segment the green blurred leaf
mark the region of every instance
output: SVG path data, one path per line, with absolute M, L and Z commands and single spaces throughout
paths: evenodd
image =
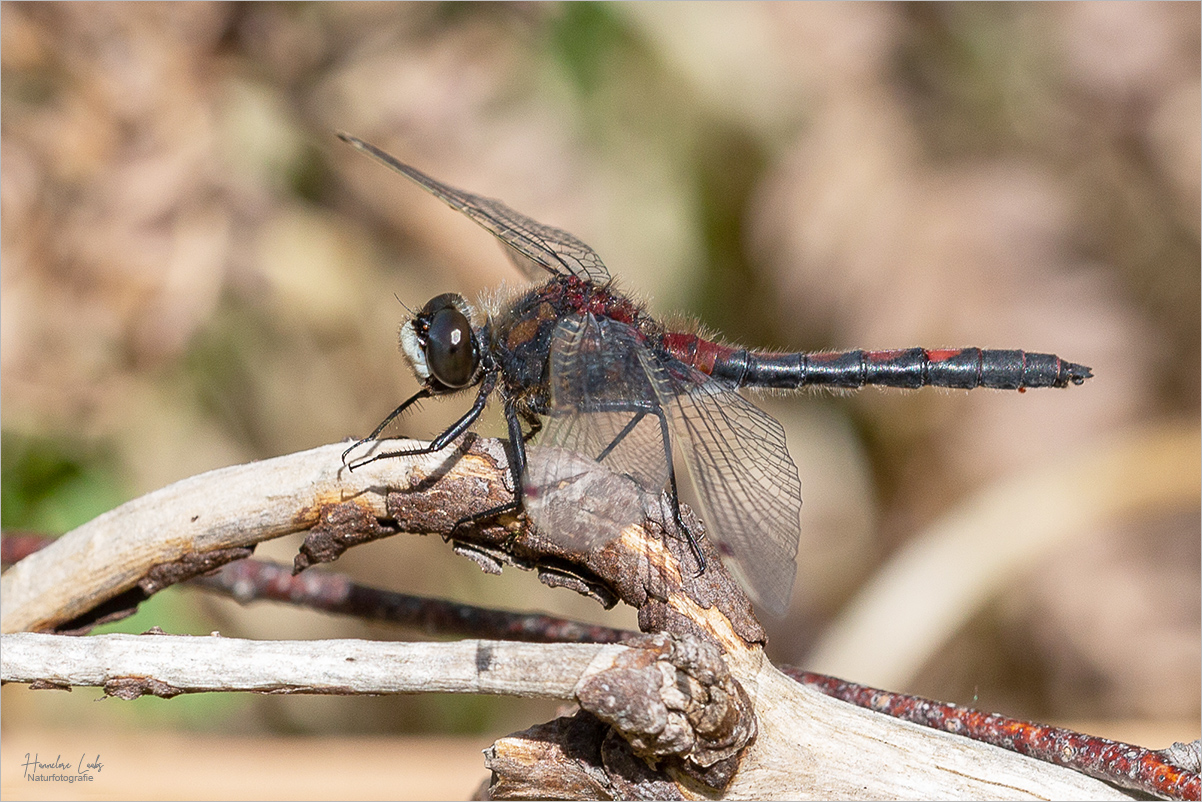
M 125 501 L 114 459 L 105 447 L 4 432 L 0 436 L 0 525 L 5 529 L 24 529 L 54 534 L 66 532 Z
M 620 19 L 607 4 L 594 2 L 571 2 L 559 6 L 560 12 L 551 27 L 549 43 L 552 54 L 581 94 L 586 97 L 594 93 L 605 82 L 607 72 L 628 53 L 634 43 L 633 38 Z

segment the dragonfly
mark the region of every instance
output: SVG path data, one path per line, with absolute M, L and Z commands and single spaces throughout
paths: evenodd
M 518 270 L 537 284 L 489 310 L 475 309 L 458 293 L 435 296 L 401 325 L 398 344 L 422 388 L 388 415 L 373 432 L 343 453 L 374 440 L 412 405 L 424 399 L 475 390 L 475 401 L 466 413 L 429 443 L 378 454 L 350 464 L 352 468 L 374 460 L 439 452 L 472 427 L 494 395 L 501 401 L 509 436 L 515 499 L 472 519 L 523 509 L 541 534 L 566 547 L 587 550 L 602 546 L 644 515 L 638 505 L 591 504 L 585 492 L 570 492 L 584 474 L 581 461 L 627 476 L 650 498 L 666 500 L 674 527 L 687 541 L 701 574 L 707 565 L 696 538 L 680 517 L 678 466 L 691 478 L 708 539 L 752 600 L 774 616 L 784 615 L 792 593 L 800 535 L 801 484 L 781 424 L 738 392 L 739 388 L 790 390 L 811 387 L 858 389 L 864 386 L 1024 389 L 1079 385 L 1092 376 L 1091 369 L 1050 354 L 980 348 L 849 351 L 824 353 L 764 352 L 726 344 L 690 332 L 669 330 L 618 288 L 597 253 L 572 234 L 530 219 L 498 201 L 450 187 L 355 136 L 339 133 L 341 139 L 417 184 L 495 235 Z M 527 442 L 540 449 L 528 459 Z

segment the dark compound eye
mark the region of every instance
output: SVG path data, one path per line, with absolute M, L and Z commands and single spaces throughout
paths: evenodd
M 472 335 L 469 321 L 457 308 L 449 307 L 438 311 L 431 317 L 427 334 L 427 359 L 429 369 L 434 378 L 449 388 L 461 388 L 467 386 L 475 373 L 477 358 L 472 345 Z

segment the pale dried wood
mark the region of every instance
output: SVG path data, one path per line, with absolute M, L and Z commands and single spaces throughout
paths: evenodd
M 521 520 L 513 520 L 514 531 L 467 533 L 483 564 L 511 548 L 525 549 L 519 563 L 530 568 L 539 554 L 549 554 L 558 565 L 580 564 L 587 575 L 610 584 L 613 594 L 639 607 L 642 625 L 672 633 L 672 643 L 695 636 L 723 651 L 726 668 L 754 700 L 759 732 L 749 747 L 730 759 L 733 778 L 722 795 L 704 791 L 687 764 L 654 761 L 657 770 L 639 757 L 677 742 L 658 738 L 644 713 L 663 707 L 678 729 L 685 675 L 666 661 L 652 662 L 643 674 L 619 667 L 606 669 L 628 646 L 498 645 L 499 653 L 543 655 L 529 662 L 482 659 L 481 644 L 403 644 L 352 642 L 262 643 L 216 638 L 109 636 L 81 639 L 44 635 L 6 635 L 0 660 L 6 681 L 41 681 L 43 687 L 83 680 L 133 692 L 143 689 L 169 694 L 186 681 L 252 690 L 373 693 L 451 691 L 562 697 L 567 686 L 610 725 L 592 763 L 569 750 L 534 773 L 520 758 L 535 743 L 554 752 L 555 745 L 518 734 L 498 741 L 491 753 L 495 795 L 552 797 L 708 795 L 713 798 L 1131 798 L 1122 792 L 1070 770 L 860 709 L 831 699 L 782 676 L 762 655 L 758 624 L 711 549 L 712 567 L 701 576 L 682 568 L 677 539 L 655 536 L 657 523 L 624 529 L 618 540 L 599 550 L 574 555 L 526 534 Z M 380 518 L 412 531 L 446 534 L 456 519 L 512 496 L 503 449 L 497 441 L 482 440 L 421 458 L 385 460 L 351 472 L 342 467 L 337 445 L 201 475 L 133 501 L 79 528 L 3 575 L 3 629 L 7 632 L 52 627 L 135 585 L 157 566 L 314 527 L 331 508 L 361 512 L 375 526 Z M 595 681 L 584 694 L 579 683 L 599 670 L 619 671 L 607 677 L 663 675 L 664 683 L 613 701 Z M 18 674 L 14 660 L 34 643 L 44 652 L 42 667 Z M 436 672 L 439 682 L 422 665 L 428 660 L 448 660 Z M 508 664 L 512 682 L 486 678 Z M 588 668 L 560 657 L 591 654 Z M 544 785 L 522 786 L 537 776 Z
M 0 680 L 30 683 L 38 680 L 61 685 L 103 687 L 112 681 L 138 677 L 151 678 L 182 693 L 236 691 L 333 694 L 464 693 L 562 699 L 570 699 L 579 679 L 612 663 L 615 654 L 628 647 L 612 644 L 532 644 L 503 641 L 466 640 L 455 642 L 379 642 L 350 639 L 301 641 L 254 641 L 216 636 L 135 635 L 115 634 L 81 637 L 33 633 L 0 635 Z
M 599 675 L 632 648 L 621 645 L 543 644 L 479 641 L 451 643 L 388 643 L 351 640 L 317 641 L 254 641 L 217 637 L 105 635 L 85 638 L 24 633 L 4 635 L 0 643 L 0 677 L 6 682 L 41 681 L 57 685 L 101 686 L 133 679 L 148 693 L 230 691 L 379 694 L 429 692 L 480 693 L 572 699 L 585 681 Z M 882 716 L 832 699 L 790 680 L 750 650 L 728 658 L 735 673 L 755 695 L 760 730 L 722 799 L 814 798 L 1067 799 L 1128 799 L 1134 797 L 1078 773 L 976 742 Z M 518 734 L 499 740 L 489 752 L 490 767 L 501 772 L 512 799 L 528 795 L 583 799 L 630 789 L 628 778 L 562 754 L 553 741 Z M 689 787 L 658 779 L 660 790 L 670 787 L 688 795 Z M 522 778 L 538 782 L 517 793 Z
M 449 473 L 442 487 L 414 490 L 414 494 L 478 491 L 485 482 L 505 486 L 505 451 L 497 441 L 481 440 L 475 449 L 461 458 L 456 446 L 422 457 L 381 460 L 349 472 L 339 458 L 346 445 L 333 444 L 272 459 L 210 471 L 172 484 L 122 505 L 63 535 L 51 546 L 27 557 L 0 576 L 0 593 L 5 601 L 0 616 L 0 632 L 49 630 L 95 607 L 98 603 L 136 586 L 156 565 L 169 564 L 191 555 L 244 547 L 313 527 L 323 506 L 351 501 L 378 518 L 386 517 L 386 492 L 393 488 L 408 488 L 414 475 L 428 476 L 446 464 Z M 374 448 L 398 447 L 396 442 L 384 441 Z

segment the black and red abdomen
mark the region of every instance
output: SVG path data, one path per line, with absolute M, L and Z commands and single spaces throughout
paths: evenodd
M 969 389 L 980 387 L 1007 389 L 1058 387 L 1081 383 L 1092 375 L 1089 368 L 1062 360 L 1054 355 L 1013 350 L 990 350 L 975 348 L 930 350 L 921 348 L 881 351 L 857 350 L 815 354 L 754 352 L 713 343 L 692 335 L 673 333 L 663 336 L 664 348 L 675 358 L 705 373 L 741 386 L 788 389 L 810 386 L 822 386 L 852 389 L 870 385 L 910 388 L 929 386 Z
M 1070 383 L 1079 384 L 1092 375 L 1088 368 L 1063 361 L 1055 355 L 1014 350 L 968 348 L 958 349 L 912 349 L 877 351 L 855 351 L 805 356 L 805 384 L 843 387 L 858 387 L 868 384 L 906 388 L 929 386 L 968 389 L 983 387 L 997 389 L 1017 389 L 1066 386 Z
M 744 349 L 739 349 L 713 342 L 691 334 L 676 332 L 668 332 L 663 335 L 662 341 L 664 349 L 674 358 L 706 374 L 715 375 L 715 367 L 719 366 L 719 371 L 724 371 L 727 364 L 733 359 L 737 362 L 741 356 L 749 353 Z

